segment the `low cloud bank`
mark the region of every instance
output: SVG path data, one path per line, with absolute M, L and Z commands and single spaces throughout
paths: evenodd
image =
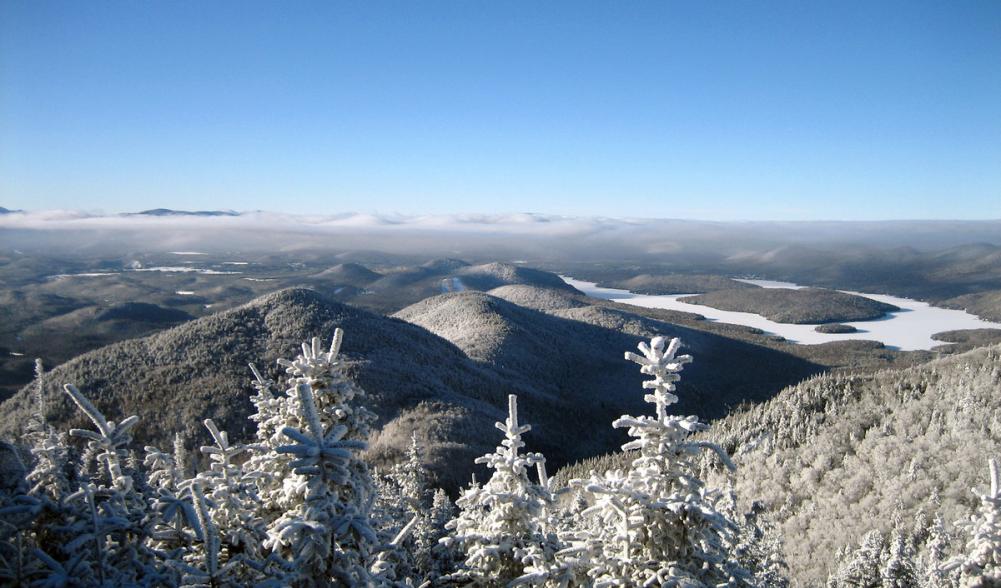
M 468 214 L 416 216 L 350 213 L 323 215 L 295 215 L 263 211 L 224 214 L 160 211 L 156 214 L 106 214 L 59 210 L 0 213 L 0 246 L 23 249 L 84 250 L 259 250 L 292 251 L 298 249 L 369 250 L 390 253 L 440 254 L 513 258 L 595 260 L 707 255 L 729 257 L 768 255 L 770 251 L 796 244 L 828 249 L 839 247 L 909 247 L 919 249 L 937 249 L 972 243 L 1001 244 L 1001 221 L 754 222 L 722 222 L 664 219 L 578 217 L 532 214 Z

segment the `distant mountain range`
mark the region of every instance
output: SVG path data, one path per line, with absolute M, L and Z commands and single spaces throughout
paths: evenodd
M 615 448 L 624 438 L 609 422 L 625 412 L 643 409 L 641 375 L 621 354 L 652 334 L 680 335 L 697 361 L 686 373 L 691 392 L 682 407 L 708 417 L 722 416 L 742 401 L 763 401 L 777 390 L 818 371 L 819 367 L 784 353 L 607 308 L 589 306 L 574 292 L 521 285 L 501 287 L 494 294 L 463 292 L 432 297 L 388 317 L 371 314 L 304 289 L 290 289 L 265 296 L 236 309 L 195 320 L 145 338 L 124 341 L 87 353 L 52 370 L 43 382 L 49 419 L 63 428 L 83 423 L 61 391 L 63 383 L 74 383 L 114 420 L 135 412 L 146 423 L 137 442 L 168 447 L 175 431 L 183 431 L 195 446 L 206 437 L 200 420 L 211 417 L 242 440 L 252 431 L 248 362 L 254 362 L 277 380 L 276 358 L 294 356 L 301 342 L 313 336 L 329 337 L 336 326 L 346 329 L 344 352 L 351 361 L 348 373 L 371 394 L 365 403 L 379 415 L 379 428 L 372 438 L 369 458 L 376 463 L 395 461 L 416 429 L 440 482 L 451 489 L 466 481 L 475 457 L 491 449 L 497 441 L 492 422 L 502 418 L 507 393 L 520 396 L 526 422 L 534 423 L 530 447 L 545 452 L 553 467 Z M 0 435 L 15 436 L 32 409 L 32 389 L 29 385 L 1 405 Z M 523 307 L 500 297 L 507 296 L 539 309 Z
M 217 210 L 207 211 L 193 211 L 175 210 L 163 208 L 157 208 L 134 213 L 123 213 L 123 216 L 193 216 L 208 217 L 231 216 L 241 216 L 240 212 L 230 210 L 222 211 Z

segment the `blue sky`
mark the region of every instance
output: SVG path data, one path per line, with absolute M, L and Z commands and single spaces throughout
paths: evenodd
M 124 211 L 149 208 L 271 210 L 310 213 L 353 211 L 414 214 L 536 212 L 549 214 L 734 219 L 1001 218 L 1001 2 L 823 2 L 628 2 L 227 2 L 64 2 L 4 0 L 0 4 L 0 205 L 10 208 L 67 208 Z

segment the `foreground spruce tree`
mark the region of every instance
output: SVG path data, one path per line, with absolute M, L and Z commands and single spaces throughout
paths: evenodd
M 989 463 L 990 468 L 990 489 L 986 492 L 974 492 L 980 499 L 979 509 L 965 525 L 971 537 L 968 543 L 966 553 L 954 558 L 944 569 L 959 569 L 964 586 L 977 586 L 992 587 L 1001 586 L 1001 477 L 996 460 L 992 459 Z
M 583 514 L 594 522 L 573 540 L 575 547 L 562 554 L 571 567 L 577 566 L 576 583 L 600 586 L 629 585 L 713 586 L 738 583 L 753 584 L 755 579 L 737 562 L 735 555 L 736 525 L 714 506 L 719 495 L 708 490 L 696 474 L 698 457 L 704 448 L 716 452 L 728 467 L 734 467 L 722 449 L 710 443 L 691 440 L 689 435 L 706 427 L 693 416 L 683 417 L 668 415 L 667 408 L 678 401 L 675 384 L 684 365 L 692 361 L 689 355 L 677 356 L 681 340 L 656 337 L 649 343 L 639 343 L 641 355 L 626 353 L 625 358 L 641 365 L 641 373 L 653 377 L 643 384 L 650 392 L 643 398 L 656 407 L 654 416 L 624 416 L 612 423 L 615 428 L 626 428 L 633 440 L 622 447 L 624 451 L 638 453 L 628 468 L 573 481 L 573 486 L 585 490 L 592 498 L 593 504 Z
M 338 328 L 328 350 L 322 349 L 318 337 L 302 347 L 302 353 L 293 361 L 279 360 L 290 376 L 284 394 L 272 399 L 267 397 L 257 400 L 264 413 L 258 415 L 258 439 L 265 450 L 248 468 L 258 482 L 263 502 L 262 516 L 267 527 L 267 538 L 263 545 L 288 562 L 299 584 L 321 585 L 333 582 L 351 585 L 361 585 L 372 581 L 366 565 L 378 542 L 370 520 L 374 487 L 365 463 L 358 457 L 374 417 L 369 411 L 354 404 L 365 393 L 341 373 L 339 353 L 343 334 Z M 259 387 L 259 396 L 268 394 L 267 385 Z
M 552 501 L 549 491 L 543 456 L 536 453 L 520 454 L 525 444 L 520 437 L 532 427 L 518 423 L 517 396 L 509 395 L 509 418 L 495 424 L 506 436 L 494 453 L 490 453 L 476 460 L 493 470 L 491 477 L 482 487 L 475 484 L 466 489 L 456 503 L 460 510 L 458 517 L 445 526 L 454 533 L 443 541 L 445 546 L 455 548 L 464 555 L 456 572 L 444 579 L 448 582 L 468 586 L 503 586 L 519 577 L 531 566 L 544 566 L 544 562 L 551 560 L 558 545 L 547 520 Z M 538 483 L 532 482 L 528 476 L 533 465 L 538 469 Z

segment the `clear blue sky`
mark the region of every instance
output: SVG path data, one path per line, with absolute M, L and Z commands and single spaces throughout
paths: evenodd
M 1001 1 L 899 1 L 484 2 L 471 0 L 422 2 L 140 2 L 0 0 L 0 205 L 10 208 L 76 208 L 121 211 L 151 208 L 429 213 L 530 211 L 555 214 L 735 219 L 1001 218 Z

